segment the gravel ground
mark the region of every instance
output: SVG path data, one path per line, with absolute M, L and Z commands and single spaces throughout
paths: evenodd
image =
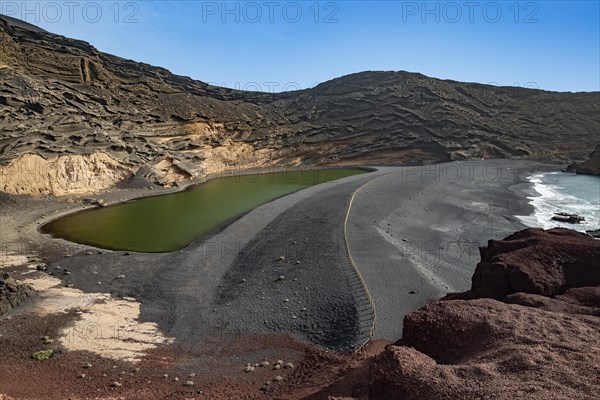
M 172 346 L 151 350 L 136 364 L 112 360 L 86 351 L 65 351 L 56 343 L 44 344 L 41 337 L 57 338 L 62 327 L 78 317 L 75 313 L 59 314 L 43 317 L 30 313 L 10 314 L 0 317 L 0 346 L 3 350 L 0 360 L 0 396 L 7 394 L 16 399 L 32 399 L 55 400 L 103 399 L 152 400 L 204 398 L 213 399 L 266 399 L 262 389 L 267 381 L 271 381 L 270 390 L 276 390 L 299 372 L 295 369 L 257 368 L 251 375 L 242 371 L 246 362 L 257 363 L 264 359 L 269 360 L 272 366 L 279 358 L 296 366 L 310 361 L 305 359 L 305 353 L 311 348 L 284 336 L 236 336 L 207 341 L 192 354 Z M 40 361 L 31 358 L 31 354 L 42 349 L 53 349 L 57 351 L 50 360 Z M 285 379 L 280 383 L 273 382 L 273 378 L 279 375 Z M 114 387 L 113 382 L 119 382 L 119 387 Z M 188 386 L 187 381 L 193 382 L 193 386 Z
M 54 275 L 86 292 L 105 292 L 117 297 L 133 297 L 142 304 L 140 322 L 156 322 L 160 330 L 186 350 L 193 350 L 207 338 L 228 334 L 293 334 L 296 338 L 337 350 L 348 350 L 360 345 L 367 339 L 374 318 L 368 297 L 347 257 L 342 225 L 352 192 L 371 181 L 356 193 L 349 216 L 348 237 L 351 253 L 369 289 L 377 312 L 375 337 L 393 340 L 401 337 L 401 321 L 405 314 L 448 292 L 468 289 L 478 255 L 477 247 L 492 237 L 501 237 L 523 227 L 512 215 L 531 212 L 521 187 L 526 188 L 522 164 L 519 181 L 514 178 L 515 162 L 506 160 L 441 164 L 423 167 L 381 167 L 377 171 L 311 187 L 281 198 L 257 208 L 214 234 L 197 241 L 181 251 L 163 254 L 103 251 L 82 246 L 71 247 L 72 256 L 50 263 L 50 271 L 58 266 L 69 271 L 69 275 Z M 463 172 L 460 179 L 454 179 L 457 168 Z M 528 163 L 528 171 L 541 165 Z M 500 179 L 492 180 L 500 172 Z
M 345 244 L 343 227 L 348 203 L 353 191 L 366 180 L 360 179 L 325 190 L 301 202 L 274 220 L 248 244 L 242 250 L 224 279 L 225 284 L 217 293 L 217 304 L 226 306 L 220 316 L 231 327 L 240 330 L 285 332 L 307 341 L 335 350 L 351 350 L 367 340 L 373 317 L 365 292 L 348 260 Z
M 132 297 L 141 303 L 141 321 L 156 322 L 165 336 L 174 337 L 181 348 L 190 351 L 201 345 L 204 340 L 225 334 L 284 333 L 333 349 L 350 349 L 364 338 L 365 327 L 371 323 L 362 316 L 367 311 L 364 296 L 351 273 L 344 251 L 342 224 L 348 199 L 353 191 L 366 182 L 383 174 L 383 170 L 314 186 L 281 198 L 257 208 L 211 236 L 197 241 L 181 251 L 163 254 L 103 251 L 80 252 L 50 264 L 50 270 L 60 267 L 71 272 L 63 280 L 86 292 L 107 292 L 116 297 Z M 285 262 L 277 260 L 281 254 L 287 258 Z
M 524 161 L 496 160 L 447 163 L 420 167 L 405 167 L 364 187 L 356 194 L 349 217 L 348 230 L 349 247 L 374 300 L 377 316 L 374 338 L 396 340 L 402 336 L 402 322 L 405 315 L 450 292 L 464 291 L 470 288 L 472 274 L 479 259 L 478 248 L 494 238 L 499 239 L 525 227 L 514 215 L 528 215 L 533 211 L 526 198 L 530 185 L 525 179 L 535 170 L 559 170 L 559 166 L 550 166 Z

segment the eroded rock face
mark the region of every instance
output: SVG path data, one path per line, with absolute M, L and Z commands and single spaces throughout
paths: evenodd
M 8 193 L 22 195 L 48 195 L 59 196 L 69 194 L 83 194 L 109 188 L 119 182 L 132 176 L 131 168 L 124 165 L 105 153 L 99 153 L 79 155 L 68 155 L 44 158 L 38 155 L 30 154 L 23 155 L 0 167 L 0 190 Z
M 600 121 L 597 110 L 597 93 L 559 93 L 447 81 L 407 72 L 364 72 L 341 77 L 309 89 L 277 94 L 239 91 L 217 87 L 172 74 L 167 70 L 123 59 L 100 52 L 85 42 L 70 39 L 14 22 L 10 24 L 0 18 L 0 166 L 27 154 L 38 155 L 48 160 L 59 155 L 107 154 L 133 173 L 142 165 L 151 167 L 166 160 L 189 164 L 199 171 L 218 171 L 273 165 L 417 164 L 464 159 L 523 157 L 555 161 L 587 156 L 597 141 L 596 129 Z M 59 187 L 77 191 L 77 185 L 61 182 Z M 37 186 L 30 194 L 40 194 Z
M 136 173 L 136 176 L 141 177 L 150 182 L 166 187 L 179 184 L 181 182 L 192 180 L 197 175 L 192 171 L 188 169 L 172 159 L 164 159 L 153 165 L 149 166 L 141 166 Z
M 473 290 L 450 300 L 436 301 L 407 316 L 404 321 L 403 338 L 381 354 L 371 368 L 370 399 L 413 399 L 444 400 L 470 398 L 517 399 L 595 399 L 600 391 L 598 376 L 598 361 L 600 357 L 600 283 L 598 258 L 600 254 L 599 242 L 578 232 L 557 228 L 551 230 L 529 229 L 515 233 L 501 241 L 491 241 L 481 250 L 482 258 L 475 274 Z
M 577 174 L 593 175 L 600 176 L 600 145 L 597 145 L 594 151 L 590 155 L 588 160 L 580 164 L 576 164 L 570 167 L 574 169 Z
M 34 289 L 27 285 L 19 284 L 12 278 L 11 278 L 9 274 L 0 272 L 0 315 L 5 313 L 25 302 L 31 298 L 37 295 Z
M 534 294 L 520 293 L 511 294 L 504 299 L 504 302 L 511 304 L 518 304 L 553 312 L 558 312 L 574 314 L 582 314 L 600 317 L 600 286 L 590 287 L 573 288 L 568 290 L 563 294 L 557 295 L 553 297 L 548 297 Z
M 561 293 L 571 288 L 600 285 L 600 242 L 588 235 L 564 228 L 557 228 L 546 230 L 539 228 L 531 228 L 515 233 L 502 240 L 489 240 L 488 246 L 480 249 L 481 259 L 472 278 L 472 291 L 475 297 L 487 297 L 501 300 L 510 293 L 521 292 L 549 296 Z

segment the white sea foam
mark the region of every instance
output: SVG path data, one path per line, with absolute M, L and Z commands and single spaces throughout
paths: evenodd
M 541 227 L 545 229 L 556 227 L 565 227 L 581 231 L 600 229 L 600 177 L 580 175 L 559 172 L 536 174 L 527 178 L 533 183 L 536 195 L 529 197 L 530 202 L 534 208 L 533 214 L 526 216 L 518 217 L 525 225 L 533 227 Z M 586 220 L 579 224 L 562 223 L 551 219 L 557 211 L 580 215 Z

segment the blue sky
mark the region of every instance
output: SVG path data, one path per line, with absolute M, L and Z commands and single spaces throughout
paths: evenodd
M 62 1 L 16 1 L 0 0 L 0 12 L 35 23 L 50 31 L 89 42 L 102 51 L 167 68 L 175 73 L 223 86 L 253 90 L 277 91 L 309 87 L 332 78 L 365 70 L 408 70 L 439 78 L 505 85 L 515 85 L 562 91 L 600 91 L 600 6 L 598 1 L 446 1 L 434 2 L 412 1 L 245 1 L 241 2 L 203 1 Z

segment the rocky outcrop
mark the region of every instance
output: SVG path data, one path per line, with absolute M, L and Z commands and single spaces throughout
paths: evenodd
M 77 155 L 66 155 L 46 158 L 33 154 L 25 154 L 14 159 L 4 166 L 0 166 L 0 190 L 8 193 L 22 195 L 48 195 L 59 196 L 69 194 L 83 194 L 106 189 L 127 178 L 132 176 L 131 168 L 119 162 L 106 153 L 99 152 L 91 154 Z
M 30 26 L 0 19 L 0 166 L 27 155 L 36 155 L 48 160 L 63 155 L 107 154 L 132 174 L 142 166 L 153 166 L 167 160 L 184 163 L 199 173 L 276 165 L 418 164 L 451 160 L 512 157 L 551 160 L 568 160 L 585 155 L 597 144 L 597 127 L 600 121 L 597 110 L 598 93 L 561 93 L 440 80 L 409 72 L 364 72 L 341 77 L 309 89 L 283 93 L 244 92 L 217 87 L 170 73 L 166 70 L 102 53 L 86 43 L 45 32 Z M 35 179 L 48 181 L 35 187 L 31 194 L 52 193 L 49 175 L 42 174 Z M 60 182 L 58 192 L 78 193 L 84 187 Z M 154 179 L 169 186 L 178 180 L 163 179 L 159 173 Z M 10 184 L 4 190 L 22 193 L 24 188 Z M 104 185 L 93 181 L 89 187 L 93 190 Z
M 596 238 L 600 239 L 600 229 L 595 229 L 597 230 L 590 230 L 586 231 L 587 234 L 595 238 Z
M 555 213 L 555 215 L 550 219 L 552 220 L 567 223 L 574 224 L 578 224 L 586 220 L 585 219 L 585 218 L 576 214 L 572 214 L 564 212 L 558 212 L 560 213 Z
M 182 166 L 181 163 L 177 162 L 172 159 L 164 159 L 153 165 L 145 165 L 140 167 L 136 173 L 136 177 L 140 177 L 148 181 L 161 186 L 166 187 L 177 185 L 181 182 L 192 180 L 195 177 L 193 172 Z
M 583 163 L 571 165 L 568 169 L 575 171 L 577 174 L 592 175 L 600 176 L 600 145 L 597 145 L 594 151 L 589 155 L 589 159 Z
M 511 304 L 518 304 L 553 312 L 558 312 L 574 314 L 582 314 L 600 317 L 600 287 L 585 287 L 569 289 L 563 294 L 550 297 L 535 294 L 519 293 L 511 294 L 504 299 L 504 302 Z
M 472 278 L 472 289 L 468 296 L 491 298 L 501 300 L 510 294 L 518 292 L 552 296 L 576 287 L 600 285 L 600 242 L 588 235 L 564 228 L 557 228 L 546 230 L 539 228 L 531 228 L 515 233 L 502 240 L 489 240 L 487 247 L 480 249 L 481 259 Z
M 436 302 L 409 316 L 405 321 L 404 337 L 400 345 L 387 347 L 372 368 L 371 399 L 391 400 L 422 399 L 434 400 L 475 399 L 530 399 L 534 398 L 555 399 L 595 399 L 600 387 L 597 374 L 597 363 L 600 356 L 600 319 L 587 315 L 542 311 L 535 308 L 503 303 L 488 298 L 466 301 L 448 301 Z
M 595 399 L 600 391 L 597 366 L 600 355 L 600 243 L 587 235 L 565 229 L 556 228 L 551 230 L 529 229 L 518 232 L 501 241 L 491 241 L 481 251 L 482 261 L 478 264 L 473 281 L 473 290 L 448 300 L 434 302 L 407 316 L 404 321 L 403 338 L 380 355 L 371 367 L 370 399 L 426 399 L 430 400 L 474 398 L 515 399 Z
M 5 313 L 25 302 L 31 298 L 37 295 L 34 289 L 27 285 L 19 284 L 5 272 L 0 272 L 0 315 Z

